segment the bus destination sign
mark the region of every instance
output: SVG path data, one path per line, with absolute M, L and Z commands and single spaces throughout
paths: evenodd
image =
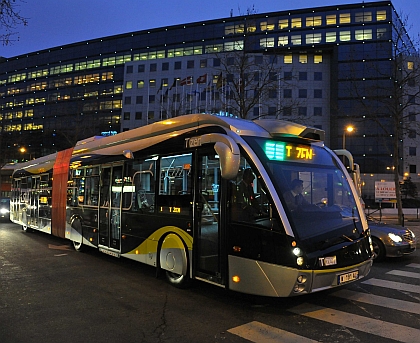
M 305 161 L 309 162 L 312 161 L 315 155 L 314 151 L 312 147 L 308 145 L 297 144 L 282 142 L 270 141 L 266 141 L 264 149 L 266 155 L 270 160 L 283 161 Z

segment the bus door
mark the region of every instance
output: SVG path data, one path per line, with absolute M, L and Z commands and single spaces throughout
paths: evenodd
M 100 247 L 105 247 L 120 251 L 121 225 L 121 204 L 123 181 L 123 166 L 121 165 L 103 167 L 101 171 L 100 194 L 99 221 L 99 243 Z
M 214 152 L 198 156 L 198 174 L 195 197 L 196 201 L 195 216 L 194 248 L 195 254 L 195 273 L 197 277 L 218 284 L 223 284 L 222 265 L 222 256 L 221 251 L 222 245 L 220 219 L 220 186 L 221 182 L 219 161 Z

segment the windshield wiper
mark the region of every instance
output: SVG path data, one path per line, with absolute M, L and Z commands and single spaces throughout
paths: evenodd
M 324 250 L 330 247 L 340 243 L 347 242 L 353 242 L 353 239 L 343 234 L 343 235 L 340 236 L 332 240 L 328 240 L 324 241 L 320 249 L 320 250 Z

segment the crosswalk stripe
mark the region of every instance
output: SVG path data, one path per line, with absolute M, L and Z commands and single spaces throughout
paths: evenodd
M 402 283 L 398 282 L 394 282 L 386 280 L 383 280 L 373 278 L 366 280 L 361 282 L 361 283 L 370 285 L 375 286 L 377 286 L 402 291 L 406 291 L 420 294 L 420 286 L 416 285 Z
M 400 342 L 407 343 L 415 342 L 420 336 L 420 330 L 413 328 L 401 325 L 383 321 L 367 317 L 348 313 L 320 306 L 305 303 L 288 310 L 294 313 L 306 316 L 311 318 L 338 325 L 386 338 L 393 339 Z
M 252 342 L 265 343 L 272 343 L 276 342 L 289 343 L 314 343 L 319 342 L 299 335 L 297 335 L 262 323 L 257 321 L 252 321 L 252 322 L 227 330 L 230 333 L 238 336 L 248 340 Z
M 419 268 L 420 270 L 420 264 L 419 264 L 411 263 L 413 264 L 408 264 L 407 267 L 415 268 Z
M 344 298 L 350 300 L 379 306 L 393 309 L 410 313 L 416 314 L 420 314 L 420 307 L 418 303 L 411 302 L 379 296 L 372 294 L 357 292 L 345 289 L 343 289 L 338 291 L 330 294 L 337 297 Z
M 386 273 L 387 274 L 401 276 L 407 277 L 420 279 L 420 273 L 418 272 L 410 272 L 398 270 L 392 270 Z

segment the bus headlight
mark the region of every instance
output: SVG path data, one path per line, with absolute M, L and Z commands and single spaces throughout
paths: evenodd
M 302 266 L 304 264 L 304 260 L 303 257 L 298 257 L 296 261 L 298 266 Z
M 294 286 L 293 290 L 295 293 L 299 293 L 304 292 L 306 288 L 307 276 L 303 275 L 299 275 L 296 280 L 296 282 Z
M 300 248 L 296 247 L 292 250 L 294 255 L 297 256 L 301 256 L 302 254 L 302 252 Z

